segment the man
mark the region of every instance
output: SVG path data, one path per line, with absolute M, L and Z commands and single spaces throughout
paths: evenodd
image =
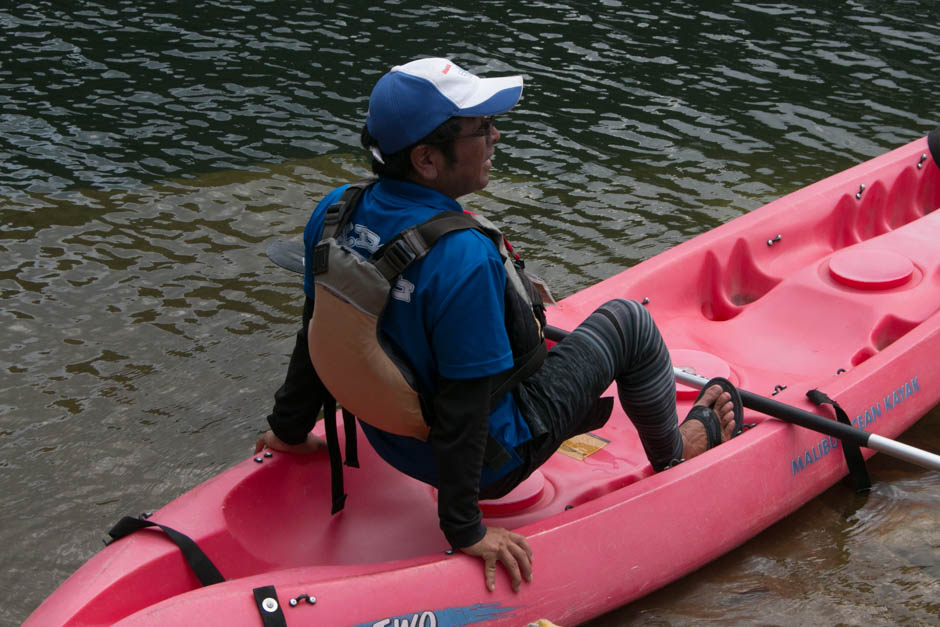
M 636 427 L 654 469 L 660 471 L 728 439 L 739 427 L 739 398 L 726 382 L 707 386 L 686 421 L 678 425 L 672 367 L 664 344 L 648 312 L 637 303 L 619 300 L 605 304 L 536 364 L 537 370 L 518 380 L 506 374 L 519 371 L 520 353 L 542 343 L 543 318 L 539 305 L 525 305 L 528 280 L 511 278 L 516 269 L 505 265 L 494 238 L 472 228 L 448 233 L 398 277 L 379 321 L 385 351 L 394 354 L 409 372 L 430 430 L 426 441 L 373 427 L 369 416 L 359 416 L 368 441 L 385 460 L 403 472 L 439 488 L 439 523 L 451 546 L 483 560 L 486 586 L 493 591 L 497 560 L 508 570 L 514 591 L 532 577 L 532 553 L 525 537 L 505 529 L 483 526 L 478 499 L 502 497 L 548 459 L 566 438 L 601 427 L 609 418 L 610 406 L 598 398 L 616 380 L 620 402 Z M 521 98 L 522 76 L 480 79 L 446 59 L 430 58 L 395 67 L 378 81 L 371 95 L 361 144 L 371 153 L 378 182 L 365 189 L 338 239 L 366 260 L 400 232 L 444 212 L 463 213 L 456 199 L 486 187 L 499 134 L 492 116 L 508 112 Z M 259 438 L 257 446 L 302 453 L 319 450 L 325 443 L 310 433 L 327 389 L 316 373 L 327 374 L 329 360 L 308 359 L 306 329 L 315 309 L 314 249 L 324 236 L 325 211 L 342 197 L 346 185 L 330 193 L 315 210 L 304 232 L 306 257 L 304 321 L 284 385 L 278 390 L 269 430 Z

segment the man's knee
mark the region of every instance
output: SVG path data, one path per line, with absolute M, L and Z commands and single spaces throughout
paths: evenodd
M 613 299 L 603 304 L 598 310 L 603 312 L 607 318 L 614 322 L 622 332 L 635 328 L 642 328 L 653 323 L 652 318 L 647 309 L 641 304 L 635 300 L 617 299 Z

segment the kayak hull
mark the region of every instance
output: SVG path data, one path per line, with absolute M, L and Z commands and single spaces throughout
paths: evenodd
M 534 579 L 515 594 L 501 569 L 494 594 L 484 588 L 481 561 L 450 553 L 437 526 L 435 491 L 387 467 L 362 439 L 359 469 L 345 469 L 348 499 L 344 512 L 330 517 L 329 466 L 324 454 L 305 457 L 278 453 L 242 462 L 157 511 L 151 519 L 192 536 L 228 580 L 202 588 L 177 549 L 160 530 L 145 529 L 112 544 L 86 563 L 36 610 L 25 625 L 257 625 L 261 618 L 252 590 L 272 585 L 287 625 L 460 625 L 478 623 L 518 625 L 544 617 L 563 625 L 584 621 L 635 600 L 715 559 L 786 516 L 848 473 L 839 440 L 748 411 L 744 421 L 755 425 L 737 438 L 663 473 L 653 474 L 628 420 L 618 407 L 606 427 L 555 456 L 513 495 L 483 506 L 486 524 L 516 529 L 528 537 L 534 552 Z M 662 331 L 676 366 L 699 369 L 702 376 L 724 375 L 746 390 L 831 418 L 831 410 L 810 405 L 804 393 L 817 388 L 839 402 L 855 426 L 893 439 L 940 402 L 940 221 L 940 174 L 925 138 L 784 197 L 561 301 L 549 314 L 549 323 L 570 330 L 607 299 L 628 298 L 644 302 Z M 696 391 L 679 386 L 677 396 L 683 417 Z

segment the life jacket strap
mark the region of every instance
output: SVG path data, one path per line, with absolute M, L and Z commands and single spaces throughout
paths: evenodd
M 325 432 L 330 464 L 331 482 L 331 514 L 336 514 L 344 508 L 346 497 L 344 486 L 341 455 L 339 447 L 336 420 L 336 400 L 328 394 L 323 406 Z
M 327 207 L 324 228 L 324 235 L 328 226 L 332 226 L 336 227 L 330 236 L 335 237 L 339 228 L 348 220 L 348 217 L 357 204 L 360 196 L 368 186 L 374 183 L 378 179 L 372 178 L 368 178 L 354 182 L 344 191 L 339 200 Z
M 443 211 L 433 216 L 424 222 L 406 229 L 391 239 L 374 253 L 371 260 L 380 273 L 390 282 L 416 261 L 422 259 L 442 236 L 454 231 L 472 229 L 483 230 L 481 226 L 470 214 L 451 211 Z
M 484 463 L 494 470 L 497 470 L 510 461 L 511 457 L 504 447 L 492 434 L 488 434 L 484 455 Z
M 496 388 L 492 391 L 491 399 L 494 403 L 504 395 L 510 391 L 519 383 L 539 370 L 547 355 L 547 344 L 543 341 L 537 345 L 519 358 L 504 380 L 500 381 Z
M 347 495 L 344 488 L 343 465 L 338 439 L 338 431 L 336 421 L 336 400 L 329 393 L 324 404 L 324 424 L 330 465 L 331 483 L 331 514 L 336 514 L 344 508 Z M 355 416 L 345 408 L 341 409 L 345 439 L 345 465 L 355 468 L 359 468 L 358 454 L 356 420 Z
M 345 442 L 346 446 L 345 459 L 345 465 L 350 467 L 359 468 L 357 445 L 356 417 L 344 407 L 342 413 L 344 424 Z
M 414 244 L 407 241 L 403 233 L 389 241 L 389 245 L 385 246 L 381 257 L 373 260 L 373 264 L 386 280 L 390 282 L 401 273 L 416 260 L 425 255 L 428 249 L 426 245 L 421 249 L 416 250 Z

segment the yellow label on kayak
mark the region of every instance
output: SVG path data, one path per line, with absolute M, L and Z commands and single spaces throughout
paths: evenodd
M 610 441 L 591 433 L 578 435 L 563 442 L 557 451 L 579 461 L 583 461 L 587 457 L 601 449 L 607 445 Z

